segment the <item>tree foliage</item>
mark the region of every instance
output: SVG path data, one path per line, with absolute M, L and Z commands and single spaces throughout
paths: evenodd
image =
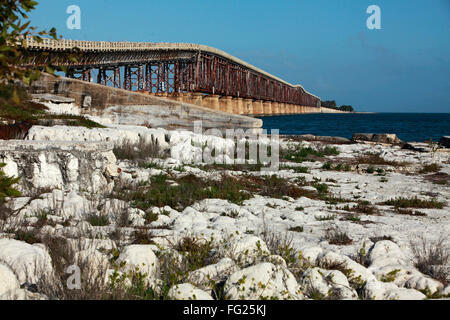
M 343 105 L 339 108 L 341 111 L 354 112 L 354 108 L 350 105 Z
M 43 36 L 49 36 L 55 40 L 57 37 L 55 27 L 48 31 L 43 30 L 37 31 L 36 27 L 32 27 L 29 20 L 28 13 L 34 9 L 38 3 L 33 0 L 3 0 L 0 9 L 0 79 L 4 82 L 12 84 L 19 80 L 26 84 L 39 78 L 40 73 L 38 69 L 24 68 L 20 67 L 20 65 L 28 62 L 30 58 L 27 52 L 26 45 L 26 37 L 33 37 L 36 41 L 41 42 Z M 46 70 L 51 72 L 51 67 Z
M 327 108 L 336 109 L 336 105 L 337 106 L 335 101 L 334 100 L 328 101 L 329 100 L 325 101 L 322 101 L 321 106 Z
M 13 185 L 18 183 L 20 179 L 20 178 L 7 177 L 3 170 L 3 167 L 7 166 L 6 165 L 5 163 L 0 163 L 0 204 L 3 203 L 6 197 L 17 197 L 21 195 L 21 193 L 17 190 L 12 187 Z

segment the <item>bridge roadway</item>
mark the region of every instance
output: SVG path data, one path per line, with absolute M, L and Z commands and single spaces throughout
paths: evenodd
M 191 103 L 235 114 L 258 115 L 266 115 L 308 113 L 321 113 L 320 98 L 308 92 L 300 85 L 293 85 L 285 81 L 220 50 L 203 45 L 176 43 L 147 43 L 62 40 L 44 39 L 41 43 L 29 37 L 24 42 L 31 54 L 31 66 L 40 67 L 50 64 L 57 68 L 65 67 L 67 71 L 66 76 L 92 82 L 96 79 L 97 83 L 123 89 L 155 95 L 187 103 Z M 76 61 L 69 59 L 69 53 L 76 53 Z

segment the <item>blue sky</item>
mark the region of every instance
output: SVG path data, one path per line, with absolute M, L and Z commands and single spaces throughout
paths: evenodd
M 38 9 L 31 14 L 32 23 L 42 28 L 56 27 L 63 38 L 85 40 L 168 42 L 190 42 L 208 45 L 225 51 L 294 84 L 299 83 L 323 100 L 334 99 L 338 105 L 350 104 L 360 111 L 397 112 L 450 112 L 450 0 L 279 0 L 275 1 L 255 0 L 226 0 L 222 1 L 188 0 L 157 1 L 151 0 L 38 0 Z M 77 5 L 81 8 L 82 30 L 68 30 L 66 26 L 66 8 L 70 5 Z M 367 7 L 374 4 L 381 8 L 381 30 L 370 30 L 366 28 Z

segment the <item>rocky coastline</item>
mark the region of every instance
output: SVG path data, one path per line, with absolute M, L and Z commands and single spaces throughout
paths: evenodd
M 261 173 L 262 163 L 233 164 L 211 164 L 196 161 L 196 156 L 211 147 L 220 154 L 232 143 L 229 139 L 182 130 L 171 130 L 107 123 L 100 118 L 90 117 L 105 127 L 89 128 L 62 125 L 30 127 L 25 140 L 0 140 L 0 158 L 5 176 L 21 178 L 15 186 L 22 196 L 6 197 L 1 207 L 0 224 L 0 299 L 46 300 L 51 299 L 169 299 L 195 300 L 232 299 L 258 300 L 267 299 L 317 300 L 336 299 L 415 300 L 448 298 L 450 294 L 449 252 L 450 240 L 450 151 L 437 145 L 403 143 L 394 135 L 355 134 L 353 141 L 338 137 L 286 136 L 280 138 L 279 170 Z M 46 103 L 50 110 L 73 109 L 70 102 Z

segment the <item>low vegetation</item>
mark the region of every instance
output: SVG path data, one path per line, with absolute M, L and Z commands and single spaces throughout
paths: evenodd
M 427 214 L 420 211 L 414 210 L 416 211 L 414 211 L 410 209 L 395 208 L 395 211 L 396 213 L 401 215 L 416 216 L 424 217 L 428 215 Z
M 360 164 L 379 165 L 385 165 L 397 167 L 402 166 L 408 165 L 408 163 L 404 162 L 400 162 L 387 160 L 382 157 L 378 154 L 372 153 L 367 153 L 356 158 L 352 161 L 356 164 Z
M 47 112 L 48 108 L 41 104 L 31 101 L 32 100 L 25 88 L 15 85 L 0 85 L 0 119 L 3 119 L 7 121 L 24 122 L 35 125 L 51 125 L 52 120 L 57 120 L 64 125 L 73 126 L 80 126 L 90 128 L 103 128 L 105 127 L 82 116 L 62 114 L 52 114 Z
M 424 200 L 417 198 L 419 197 L 410 198 L 398 197 L 400 198 L 395 198 L 382 203 L 382 205 L 386 205 L 393 206 L 397 208 L 412 208 L 435 209 L 443 209 L 446 204 L 447 203 L 441 202 L 440 202 L 434 199 L 428 200 Z
M 352 243 L 353 241 L 346 233 L 342 231 L 336 226 L 332 226 L 332 227 L 326 229 L 325 235 L 324 239 L 328 241 L 330 243 L 328 244 L 337 245 L 348 245 Z
M 423 174 L 434 173 L 439 172 L 441 170 L 441 166 L 435 163 L 432 164 L 424 165 L 419 172 L 419 173 Z
M 419 236 L 418 241 L 410 241 L 410 245 L 415 259 L 415 266 L 420 272 L 440 281 L 445 285 L 449 284 L 450 277 L 446 270 L 447 265 L 450 261 L 450 251 L 448 245 L 447 236 L 442 236 L 438 239 L 434 241 L 428 241 L 424 236 Z
M 155 166 L 155 163 L 146 161 L 150 158 L 154 159 L 157 158 L 166 158 L 167 156 L 161 152 L 157 141 L 153 140 L 149 141 L 146 140 L 142 137 L 140 137 L 138 142 L 134 143 L 129 140 L 126 140 L 119 144 L 114 147 L 113 151 L 117 159 L 122 160 L 130 160 L 138 163 L 141 167 L 148 168 Z
M 325 156 L 339 155 L 339 152 L 336 147 L 324 146 L 326 147 L 320 147 L 316 149 L 309 147 L 302 147 L 290 148 L 281 150 L 281 157 L 286 160 L 295 162 L 300 163 L 306 161 L 313 161 L 327 157 Z
M 17 197 L 21 195 L 21 193 L 13 187 L 16 184 L 20 181 L 20 178 L 9 177 L 4 173 L 3 168 L 7 165 L 4 163 L 0 163 L 0 204 L 4 203 L 6 197 Z

